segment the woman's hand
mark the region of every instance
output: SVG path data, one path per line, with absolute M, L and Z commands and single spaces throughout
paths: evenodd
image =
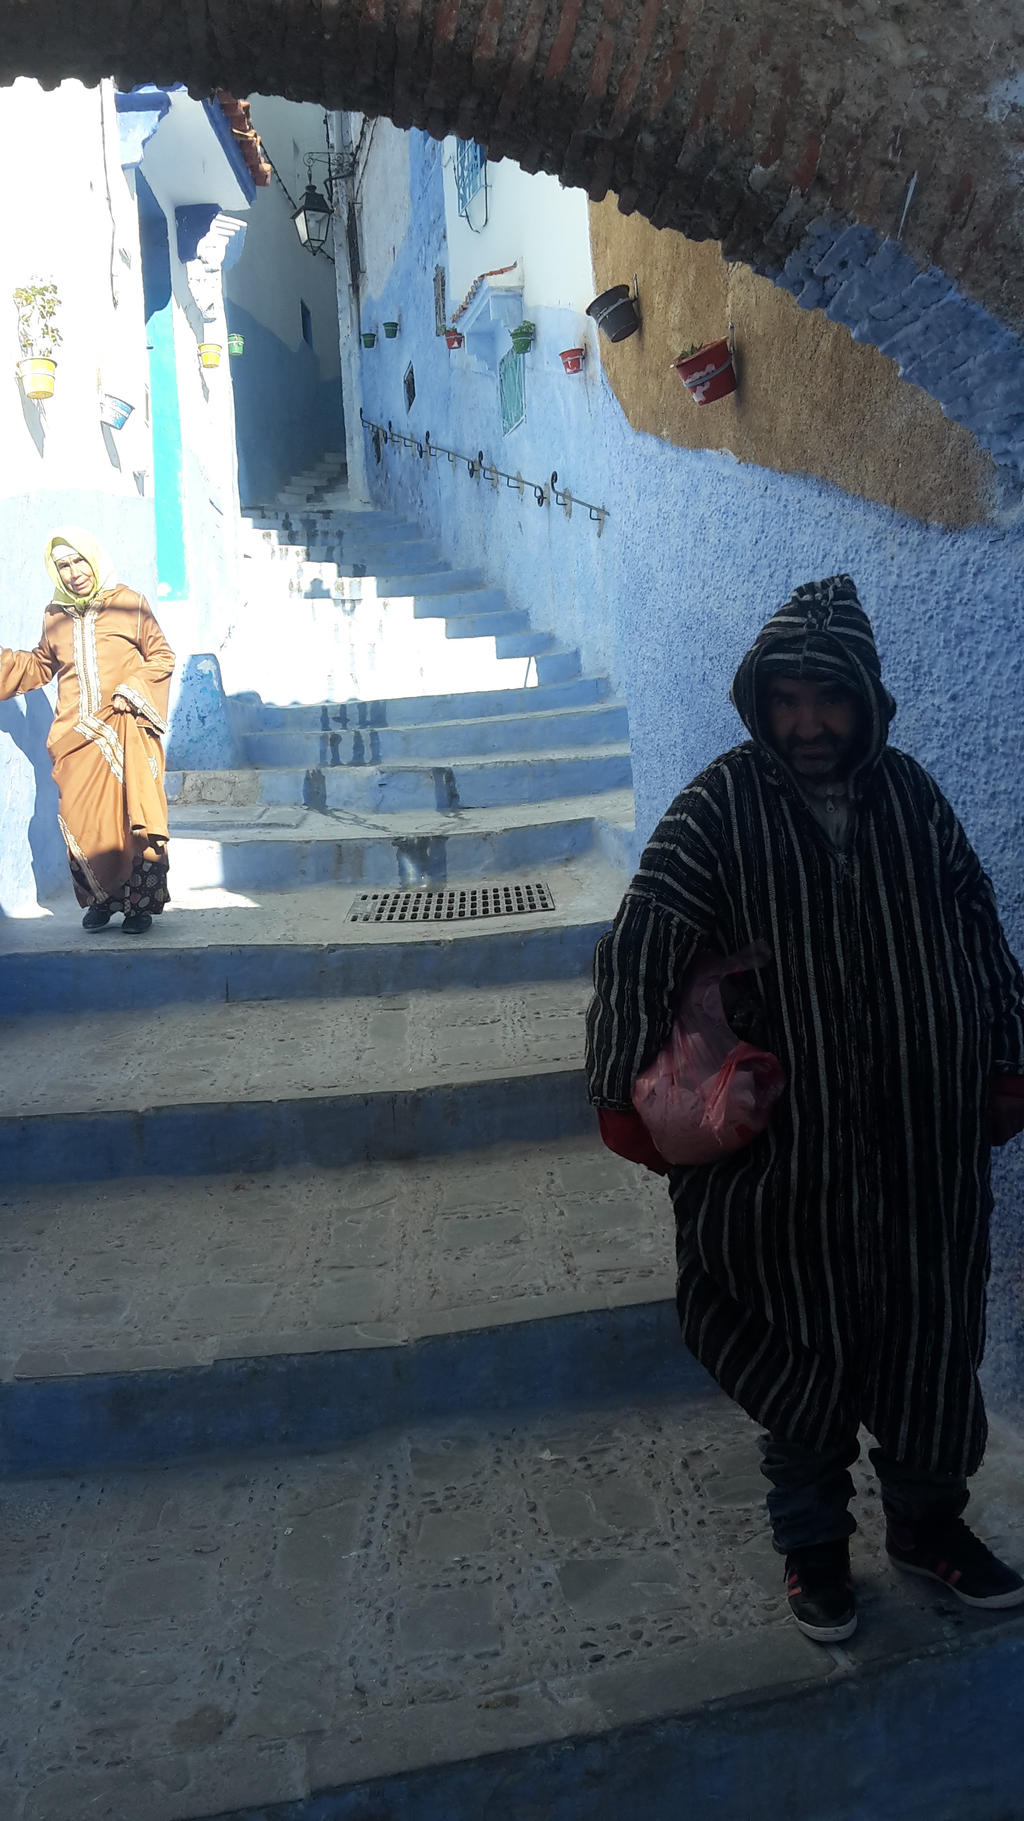
M 127 713 L 135 713 L 134 707 L 128 698 L 116 691 L 112 698 L 112 705 L 118 712 Z

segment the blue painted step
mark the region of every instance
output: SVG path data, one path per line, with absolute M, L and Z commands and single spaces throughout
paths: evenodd
M 613 905 L 605 913 L 584 915 L 578 923 L 557 923 L 550 916 L 518 918 L 513 928 L 476 923 L 434 935 L 422 926 L 379 930 L 375 925 L 347 926 L 332 940 L 306 943 L 258 940 L 246 944 L 174 941 L 157 925 L 144 943 L 83 942 L 77 930 L 67 947 L 0 955 L 0 1001 L 8 1018 L 51 1012 L 76 1013 L 187 1004 L 214 1004 L 307 998 L 317 1000 L 372 994 L 382 996 L 470 987 L 487 988 L 545 980 L 556 981 L 589 977 L 596 943 L 607 928 Z M 172 939 L 180 934 L 178 911 L 169 930 Z M 560 897 L 557 876 L 548 874 L 557 903 Z M 341 899 L 338 918 L 345 916 L 349 906 Z M 196 915 L 208 922 L 216 913 L 201 912 Z
M 313 1166 L 327 1168 L 357 1162 L 408 1159 L 525 1140 L 535 1142 L 592 1132 L 593 1120 L 580 1068 L 539 1067 L 532 1073 L 421 1088 L 326 1094 L 299 1094 L 272 1100 L 171 1105 L 96 1113 L 0 1116 L 0 1178 L 4 1183 L 114 1180 L 148 1175 L 181 1176 Z
M 467 828 L 456 811 L 442 821 L 438 811 L 423 832 L 400 834 L 362 826 L 355 815 L 350 823 L 311 811 L 297 812 L 294 827 L 268 825 L 256 831 L 253 812 L 172 811 L 170 819 L 177 877 L 191 890 L 223 886 L 245 894 L 260 889 L 289 890 L 309 884 L 387 887 L 445 884 L 449 878 L 512 878 L 594 851 L 597 839 L 594 798 L 580 798 L 578 813 L 548 818 L 537 805 L 532 812 L 536 819 L 503 828 L 496 823 L 499 812 L 475 811 L 477 822 L 492 816 L 491 826 Z M 624 819 L 621 793 L 608 793 L 608 819 Z
M 168 771 L 165 782 L 169 805 L 228 804 L 242 808 L 259 804 L 294 805 L 351 810 L 373 815 L 396 811 L 483 808 L 554 800 L 629 787 L 632 781 L 629 751 L 625 745 L 582 752 L 495 755 L 487 758 L 468 757 L 449 765 L 354 765 L 342 763 L 310 767 L 262 767 L 240 772 Z
M 317 731 L 257 730 L 241 736 L 248 761 L 257 766 L 291 766 L 435 761 L 450 763 L 459 756 L 566 749 L 578 751 L 590 745 L 624 743 L 628 738 L 628 718 L 624 704 L 598 703 L 590 706 L 472 719 L 362 728 L 328 728 Z
M 228 698 L 239 732 L 321 730 L 409 725 L 479 719 L 585 706 L 606 700 L 611 692 L 607 679 L 575 677 L 567 681 L 527 687 L 435 695 L 360 700 L 305 705 L 264 703 L 245 696 Z

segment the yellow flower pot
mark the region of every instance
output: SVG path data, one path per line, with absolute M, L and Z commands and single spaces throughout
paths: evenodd
M 54 390 L 55 361 L 45 357 L 29 357 L 19 361 L 17 371 L 26 397 L 34 399 L 43 399 L 52 397 Z
M 204 368 L 214 368 L 219 366 L 222 352 L 222 344 L 204 342 L 198 344 L 201 363 Z

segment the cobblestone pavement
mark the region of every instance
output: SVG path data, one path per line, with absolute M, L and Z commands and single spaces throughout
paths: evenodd
M 0 1378 L 204 1363 L 216 1358 L 382 1344 L 427 1335 L 672 1296 L 672 1212 L 664 1182 L 612 1156 L 590 1139 L 337 1169 L 13 1188 L 0 1195 Z
M 186 1821 L 413 1766 L 574 1734 L 784 1684 L 855 1675 L 882 1658 L 952 1641 L 1015 1618 L 972 1614 L 927 1583 L 903 1580 L 881 1562 L 878 1496 L 861 1474 L 855 1559 L 862 1599 L 862 1628 L 848 1646 L 821 1649 L 802 1638 L 785 1615 L 780 1564 L 766 1538 L 754 1427 L 718 1395 L 703 1400 L 569 1411 L 527 1422 L 423 1427 L 318 1458 L 234 1462 L 11 1484 L 0 1495 L 0 1589 L 6 1618 L 0 1791 L 4 1821 Z M 1014 1558 L 1024 1560 L 1020 1446 L 998 1436 L 977 1484 L 976 1520 Z

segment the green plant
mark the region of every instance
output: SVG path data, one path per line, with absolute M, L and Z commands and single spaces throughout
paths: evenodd
M 13 298 L 18 314 L 17 328 L 19 345 L 23 358 L 53 358 L 56 348 L 62 343 L 62 335 L 55 319 L 60 303 L 56 283 L 33 283 L 15 288 Z
M 692 344 L 680 352 L 676 359 L 678 361 L 687 359 L 699 352 L 706 344 L 703 343 L 699 344 Z

